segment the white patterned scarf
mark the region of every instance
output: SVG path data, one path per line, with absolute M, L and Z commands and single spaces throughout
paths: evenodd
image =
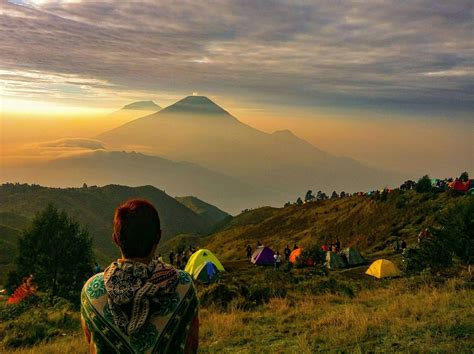
M 139 262 L 135 262 L 127 260 L 118 260 L 105 269 L 104 274 L 104 279 L 105 285 L 108 295 L 108 302 L 115 324 L 128 335 L 133 334 L 143 326 L 147 320 L 150 312 L 150 301 L 158 302 L 160 296 L 174 293 L 178 284 L 178 273 L 176 269 L 157 260 L 153 260 L 147 265 Z

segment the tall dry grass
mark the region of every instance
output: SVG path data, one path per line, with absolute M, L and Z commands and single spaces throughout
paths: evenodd
M 468 352 L 474 350 L 474 321 L 472 315 L 474 311 L 474 297 L 471 289 L 460 287 L 459 280 L 452 280 L 440 288 L 424 285 L 414 291 L 401 279 L 392 283 L 389 287 L 362 291 L 353 298 L 330 294 L 310 296 L 295 300 L 275 298 L 256 311 L 250 312 L 234 310 L 230 313 L 225 313 L 214 310 L 206 310 L 201 313 L 201 347 L 204 352 L 228 351 L 233 352 L 289 352 L 308 353 L 325 350 L 358 352 L 373 351 L 431 351 Z
M 39 353 L 50 354 L 84 354 L 88 353 L 88 348 L 82 333 L 78 333 L 77 335 L 65 337 L 48 343 L 41 343 L 34 346 L 30 348 L 24 349 L 20 349 L 8 352 L 18 354 L 35 354 Z

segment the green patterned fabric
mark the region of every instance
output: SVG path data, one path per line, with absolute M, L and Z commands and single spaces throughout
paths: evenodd
M 187 336 L 193 319 L 197 313 L 198 302 L 195 289 L 190 276 L 184 271 L 176 270 L 178 282 L 175 291 L 155 296 L 150 302 L 150 309 L 147 320 L 144 325 L 130 335 L 126 334 L 114 321 L 114 317 L 111 311 L 109 298 L 104 281 L 104 273 L 96 274 L 85 283 L 81 296 L 81 314 L 84 324 L 91 336 L 91 345 L 97 353 L 108 353 L 112 352 L 127 353 L 182 353 L 185 347 Z

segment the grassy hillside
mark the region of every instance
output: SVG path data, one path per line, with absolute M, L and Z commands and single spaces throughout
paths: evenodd
M 229 214 L 210 204 L 205 202 L 198 198 L 191 196 L 187 196 L 185 197 L 176 197 L 176 200 L 184 205 L 193 211 L 208 223 L 209 227 L 213 227 L 231 216 Z
M 179 234 L 186 234 L 194 236 L 208 233 L 213 227 L 209 219 L 203 218 L 162 191 L 151 186 L 131 187 L 112 185 L 102 187 L 76 188 L 48 188 L 39 186 L 5 184 L 0 186 L 0 241 L 0 266 L 9 265 L 15 256 L 16 248 L 16 240 L 24 228 L 29 226 L 31 220 L 37 212 L 45 208 L 48 203 L 53 203 L 60 209 L 64 210 L 82 225 L 88 228 L 92 236 L 97 257 L 104 265 L 117 256 L 117 251 L 111 240 L 113 216 L 114 210 L 121 202 L 133 198 L 143 198 L 152 202 L 158 209 L 162 224 L 164 243 Z
M 290 272 L 275 272 L 271 269 L 254 266 L 247 262 L 223 263 L 228 271 L 217 285 L 197 287 L 201 300 L 200 311 L 200 353 L 272 353 L 357 352 L 472 352 L 474 325 L 471 316 L 474 305 L 472 286 L 466 271 L 441 277 L 428 275 L 382 281 L 363 275 L 366 267 L 333 272 L 328 276 L 317 274 L 308 269 L 295 269 Z M 6 320 L 0 327 L 0 337 L 4 335 L 0 350 L 17 353 L 87 353 L 87 347 L 79 326 L 79 315 L 70 312 L 63 306 L 57 306 L 53 309 L 40 307 L 35 308 L 32 316 L 21 315 L 14 320 Z M 32 347 L 24 347 L 14 351 L 12 347 L 4 345 L 16 343 L 10 334 L 15 327 L 23 330 L 20 341 L 31 343 L 36 336 L 42 335 L 45 340 Z M 246 299 L 237 294 L 239 288 L 246 288 L 249 293 Z M 56 320 L 63 317 L 67 324 L 67 329 Z
M 311 353 L 320 351 L 347 352 L 420 352 L 429 351 L 452 352 L 471 352 L 474 348 L 474 324 L 471 317 L 474 307 L 472 277 L 466 266 L 456 260 L 453 266 L 432 274 L 428 271 L 418 275 L 379 280 L 365 274 L 368 265 L 333 271 L 327 273 L 318 268 L 289 268 L 285 264 L 278 273 L 270 267 L 258 267 L 243 259 L 246 243 L 256 244 L 257 240 L 281 250 L 286 243 L 304 245 L 339 238 L 343 245 L 356 245 L 369 260 L 383 256 L 400 265 L 401 255 L 392 253 L 392 241 L 398 236 L 414 244 L 419 230 L 437 223 L 438 214 L 473 196 L 454 196 L 447 193 L 421 193 L 396 191 L 383 200 L 363 196 L 331 200 L 284 208 L 262 208 L 249 211 L 231 219 L 215 233 L 202 239 L 202 245 L 211 248 L 224 263 L 226 271 L 218 282 L 209 286 L 197 285 L 200 302 L 200 353 L 236 352 L 241 353 L 269 352 L 274 353 L 292 352 Z M 1 348 L 11 352 L 17 328 L 24 330 L 17 353 L 70 353 L 87 351 L 78 323 L 78 315 L 62 305 L 55 309 L 36 307 L 31 316 L 21 315 L 14 318 L 6 318 L 0 328 Z M 189 236 L 184 233 L 164 243 L 169 245 L 183 241 L 190 242 Z M 55 321 L 60 315 L 67 319 L 68 331 L 62 331 L 62 323 Z
M 405 239 L 407 243 L 415 241 L 419 231 L 436 223 L 436 218 L 439 213 L 472 196 L 453 196 L 448 193 L 430 193 L 420 194 L 413 191 L 407 192 L 397 190 L 389 194 L 384 201 L 367 196 L 361 196 L 313 202 L 301 205 L 294 205 L 284 208 L 262 208 L 246 212 L 232 219 L 217 232 L 203 240 L 203 244 L 224 259 L 234 259 L 243 258 L 245 246 L 250 243 L 254 247 L 258 241 L 281 252 L 286 244 L 304 246 L 314 243 L 321 244 L 339 239 L 343 246 L 355 246 L 365 253 L 376 253 L 390 248 L 396 239 Z

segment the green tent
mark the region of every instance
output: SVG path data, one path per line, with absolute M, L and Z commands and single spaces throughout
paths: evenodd
M 351 266 L 360 265 L 366 263 L 365 260 L 358 251 L 357 249 L 351 247 L 343 250 L 343 252 L 346 258 L 347 263 Z
M 343 258 L 336 253 L 328 251 L 326 254 L 326 265 L 328 269 L 332 269 L 343 268 L 347 267 L 347 265 Z

